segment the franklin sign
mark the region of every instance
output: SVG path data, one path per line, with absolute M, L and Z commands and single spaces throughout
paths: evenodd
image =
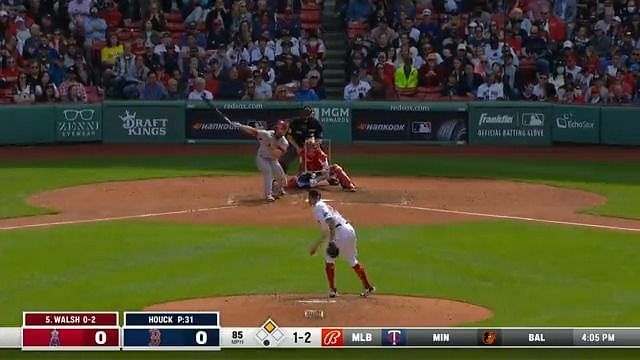
M 479 126 L 481 126 L 485 124 L 513 124 L 514 120 L 514 117 L 509 115 L 489 115 L 486 113 L 482 113 L 479 120 Z

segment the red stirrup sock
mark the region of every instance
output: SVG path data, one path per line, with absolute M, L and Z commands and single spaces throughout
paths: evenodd
M 353 268 L 356 273 L 361 281 L 364 287 L 364 288 L 368 289 L 372 287 L 371 286 L 369 282 L 365 271 L 363 266 L 360 264 L 356 264 Z
M 326 263 L 325 266 L 325 270 L 330 289 L 334 289 L 336 288 L 335 283 L 335 265 L 332 263 Z

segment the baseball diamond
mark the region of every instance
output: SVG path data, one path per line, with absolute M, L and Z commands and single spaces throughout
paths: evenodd
M 255 145 L 82 145 L 0 148 L 0 273 L 1 279 L 0 326 L 19 326 L 24 309 L 77 310 L 220 311 L 223 326 L 258 326 L 271 317 L 281 326 L 319 327 L 510 326 L 635 326 L 640 318 L 635 301 L 635 255 L 640 249 L 640 173 L 637 169 L 640 152 L 629 148 L 495 148 L 483 146 L 454 147 L 358 145 L 332 147 L 332 157 L 344 167 L 358 187 L 354 193 L 325 182 L 309 190 L 291 188 L 273 203 L 265 201 L 264 182 L 255 165 Z M 326 241 L 313 242 L 322 233 L 334 239 L 339 251 L 335 259 L 325 253 Z M 541 353 L 504 353 L 519 358 L 537 358 Z M 224 356 L 250 356 L 254 353 L 224 350 Z M 463 358 L 471 352 L 439 353 Z M 25 356 L 8 350 L 9 358 Z

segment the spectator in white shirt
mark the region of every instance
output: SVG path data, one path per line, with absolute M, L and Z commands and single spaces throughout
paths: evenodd
M 360 80 L 360 73 L 358 70 L 354 70 L 352 74 L 350 83 L 345 86 L 344 91 L 344 100 L 354 100 L 365 99 L 368 93 L 371 88 L 370 84 L 364 81 Z
M 477 100 L 484 100 L 491 101 L 500 100 L 505 98 L 504 94 L 503 83 L 500 81 L 496 81 L 495 74 L 489 73 L 486 77 L 485 82 L 478 87 L 476 96 Z
M 258 44 L 251 50 L 250 57 L 250 64 L 256 66 L 262 58 L 267 58 L 271 62 L 275 62 L 275 53 L 273 49 L 267 46 L 268 44 L 268 38 L 262 37 L 258 40 Z
M 271 85 L 267 84 L 262 73 L 260 69 L 255 69 L 252 74 L 255 84 L 255 100 L 271 100 L 273 95 L 273 91 Z
M 213 96 L 211 92 L 205 89 L 206 83 L 205 78 L 199 77 L 195 79 L 194 85 L 194 89 L 189 93 L 188 100 L 202 100 L 206 99 L 209 100 L 213 100 Z

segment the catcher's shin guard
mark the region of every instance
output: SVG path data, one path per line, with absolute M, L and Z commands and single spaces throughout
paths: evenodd
M 330 168 L 331 174 L 337 178 L 340 183 L 341 187 L 345 189 L 351 189 L 355 188 L 355 186 L 348 175 L 346 173 L 342 168 L 342 167 L 337 164 L 334 164 L 330 166 Z

